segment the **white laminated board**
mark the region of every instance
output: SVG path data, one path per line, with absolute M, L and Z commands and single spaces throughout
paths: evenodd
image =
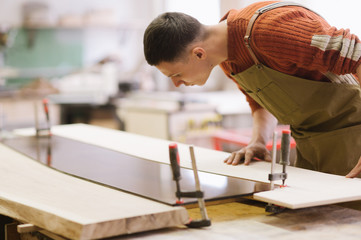
M 30 223 L 54 233 L 72 239 L 95 239 L 176 226 L 184 224 L 189 221 L 187 210 L 182 207 L 173 207 L 149 200 L 70 176 L 47 167 L 5 146 L 0 144 L 0 214 L 8 216 L 26 223 Z
M 281 188 L 271 191 L 258 192 L 254 194 L 254 198 L 261 201 L 273 203 L 282 206 L 293 209 L 323 205 L 356 200 L 361 200 L 361 179 L 348 179 L 343 176 L 322 173 L 293 167 L 287 167 L 288 178 L 286 182 L 287 187 Z M 70 125 L 54 126 L 52 130 L 53 134 L 106 148 L 158 162 L 169 163 L 168 141 L 99 127 L 82 124 L 74 124 Z M 262 161 L 258 161 L 252 162 L 249 166 L 241 165 L 233 166 L 223 163 L 223 160 L 229 156 L 229 153 L 196 147 L 195 152 L 198 169 L 200 171 L 266 183 L 268 182 L 268 175 L 270 172 L 270 163 Z M 191 168 L 191 163 L 189 150 L 189 146 L 184 144 L 178 144 L 180 159 L 180 166 L 187 168 Z M 17 134 L 24 135 L 35 134 L 32 129 L 18 130 Z M 281 172 L 281 166 L 276 164 L 275 172 Z M 276 182 L 276 184 L 281 184 L 281 182 Z

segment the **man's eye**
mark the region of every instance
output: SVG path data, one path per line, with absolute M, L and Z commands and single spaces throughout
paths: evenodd
M 181 76 L 179 75 L 175 75 L 169 78 L 172 78 L 170 79 L 175 78 L 179 78 Z

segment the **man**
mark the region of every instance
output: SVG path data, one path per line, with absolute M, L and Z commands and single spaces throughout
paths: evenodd
M 217 25 L 207 26 L 200 24 L 196 19 L 181 13 L 165 13 L 153 20 L 146 30 L 144 36 L 144 51 L 147 62 L 156 67 L 165 75 L 169 77 L 177 87 L 183 84 L 188 86 L 205 84 L 213 68 L 219 64 L 227 76 L 231 78 L 246 95 L 252 111 L 253 119 L 253 137 L 247 147 L 233 153 L 224 161 L 228 164 L 238 165 L 244 158 L 244 164 L 248 165 L 254 156 L 269 161 L 271 157 L 265 146 L 278 122 L 290 125 L 293 136 L 297 144 L 297 157 L 296 166 L 309 169 L 352 177 L 356 177 L 361 171 L 361 96 L 359 79 L 361 79 L 361 41 L 347 30 L 333 28 L 318 14 L 296 4 L 272 1 L 255 3 L 241 10 L 230 10 Z

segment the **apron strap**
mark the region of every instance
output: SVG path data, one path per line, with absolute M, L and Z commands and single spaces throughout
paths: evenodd
M 244 37 L 244 42 L 251 56 L 257 67 L 258 68 L 262 68 L 262 66 L 260 62 L 259 62 L 250 45 L 251 33 L 253 26 L 256 20 L 261 14 L 273 9 L 280 7 L 287 6 L 298 6 L 305 7 L 297 3 L 291 2 L 276 2 L 278 3 L 273 3 L 257 10 L 251 18 L 247 27 L 245 36 Z

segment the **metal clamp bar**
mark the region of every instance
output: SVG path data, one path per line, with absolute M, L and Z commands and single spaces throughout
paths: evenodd
M 193 172 L 194 174 L 196 191 L 201 191 L 200 184 L 197 167 L 195 157 L 194 151 L 194 147 L 192 146 L 190 146 L 190 152 L 192 163 Z M 199 197 L 198 199 L 198 203 L 200 208 L 201 216 L 202 214 L 202 219 L 204 220 L 208 219 L 207 211 L 206 211 L 204 199 L 203 197 Z

